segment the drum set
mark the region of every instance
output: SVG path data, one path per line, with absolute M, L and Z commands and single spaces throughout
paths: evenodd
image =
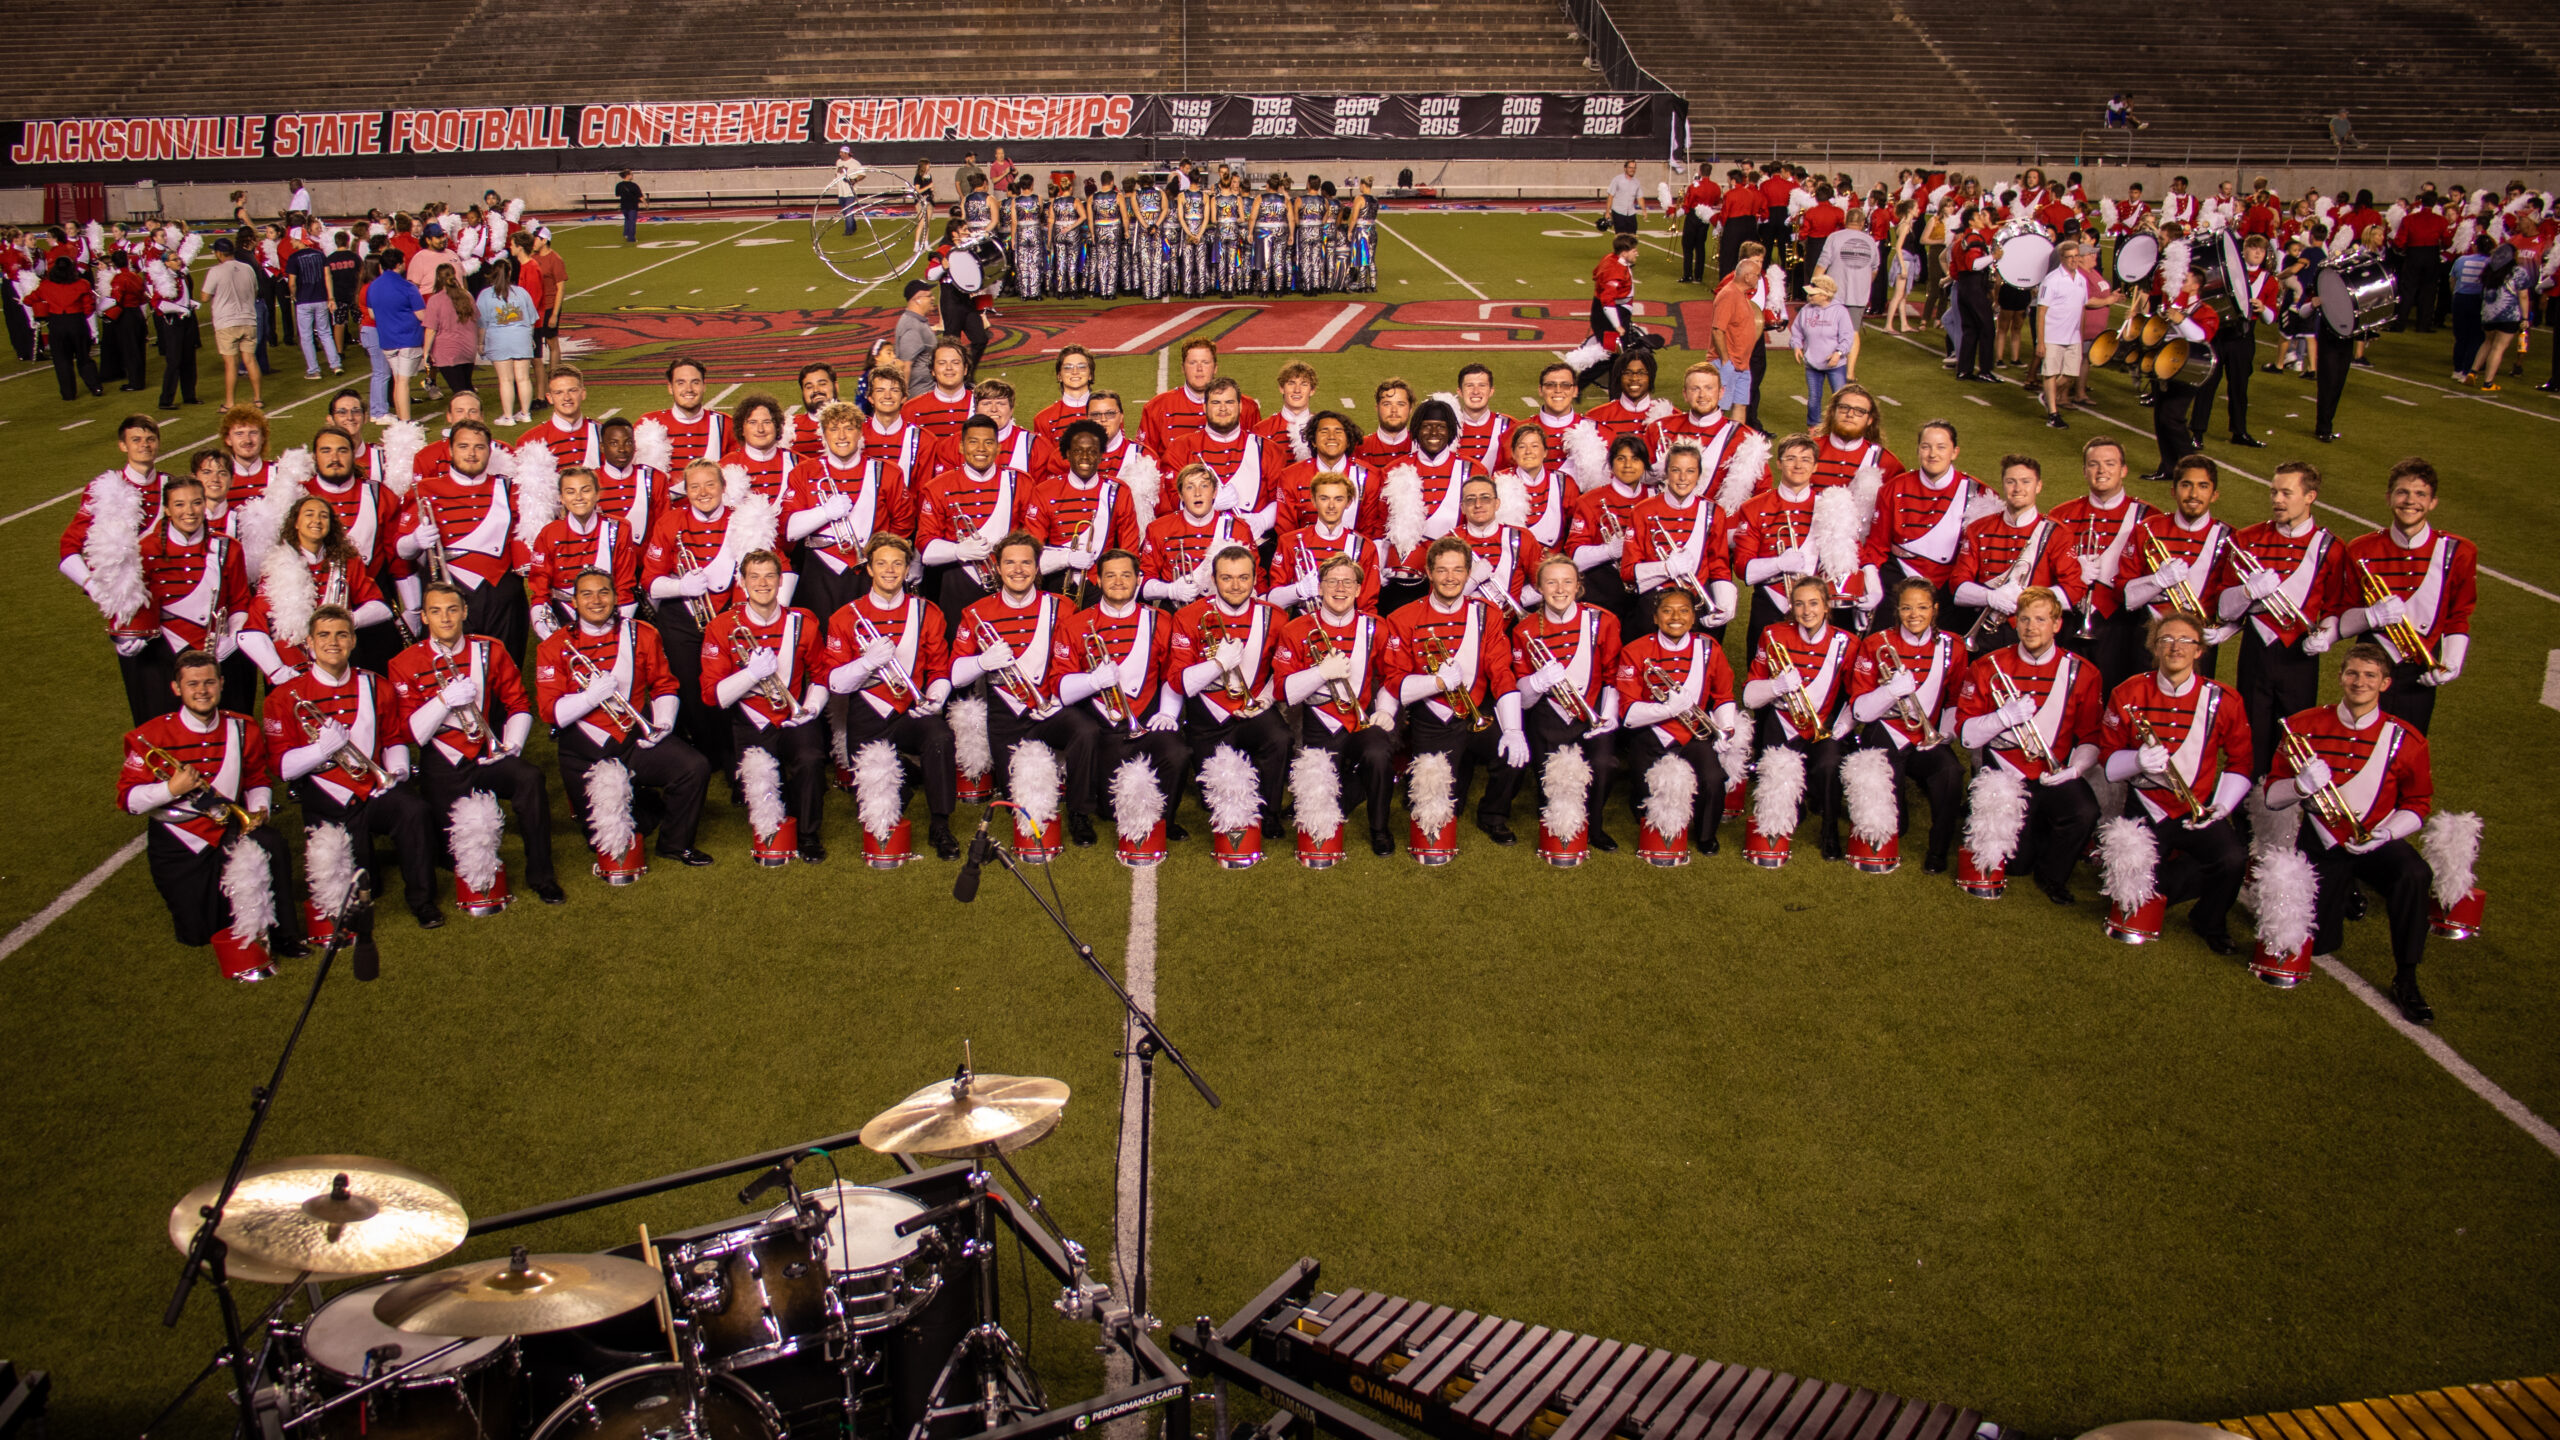
M 1050 1409 L 1029 1361 L 998 1320 L 997 1223 L 1011 1224 L 1067 1283 L 1056 1308 L 1160 1359 L 1123 1306 L 1085 1272 L 1083 1248 L 1057 1234 L 1009 1158 L 1057 1129 L 1070 1089 L 1057 1079 L 975 1074 L 966 1059 L 952 1077 L 920 1089 L 863 1125 L 859 1143 L 917 1172 L 883 1187 L 835 1181 L 804 1192 L 794 1172 L 817 1148 L 750 1158 L 762 1175 L 739 1196 L 743 1204 L 780 1189 L 782 1203 L 702 1228 L 592 1254 L 511 1254 L 415 1273 L 456 1250 L 475 1230 L 458 1195 L 435 1178 L 382 1159 L 313 1155 L 248 1168 L 215 1230 L 229 1257 L 216 1286 L 235 1280 L 286 1287 L 265 1314 L 255 1356 L 218 1356 L 255 1395 L 262 1430 L 293 1440 L 601 1440 L 648 1436 L 775 1440 L 792 1433 L 935 1440 L 1019 1424 Z M 482 1232 L 744 1171 L 732 1164 L 497 1219 Z M 187 1248 L 220 1182 L 191 1191 L 170 1213 L 170 1237 Z M 1179 1396 L 1179 1370 L 1163 1359 L 1154 1394 L 1120 1397 L 1121 1411 Z M 1037 1223 L 991 1184 L 990 1162 L 1011 1177 Z M 931 1179 L 954 1198 L 936 1205 L 912 1192 Z M 1061 1434 L 1084 1426 L 1082 1409 L 1056 1423 Z M 319 1281 L 361 1281 L 323 1299 Z M 298 1296 L 311 1305 L 300 1324 L 285 1318 Z M 913 1155 L 961 1162 L 926 1171 Z

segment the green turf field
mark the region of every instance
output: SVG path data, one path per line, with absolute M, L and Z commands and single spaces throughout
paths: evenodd
M 1161 872 L 1156 945 L 1161 1018 L 1229 1103 L 1213 1114 L 1168 1075 L 1160 1125 L 1155 1310 L 1170 1320 L 1234 1309 L 1300 1254 L 1323 1258 L 1328 1280 L 1966 1406 L 2037 1436 L 2143 1415 L 2201 1419 L 2548 1370 L 2560 1345 L 2560 1161 L 2326 976 L 2280 994 L 2176 927 L 2138 950 L 2104 941 L 2094 875 L 2069 913 L 2024 888 L 1987 905 L 1916 869 L 1870 878 L 1806 857 L 1774 873 L 1723 855 L 1659 872 L 1623 853 L 1559 873 L 1462 825 L 1460 859 L 1439 872 L 1360 853 L 1334 872 L 1214 870 L 1196 833 Z M 834 800 L 830 864 L 751 869 L 744 814 L 714 799 L 702 842 L 722 863 L 612 891 L 589 878 L 573 832 L 555 840 L 571 901 L 422 933 L 385 905 L 382 980 L 327 992 L 260 1154 L 377 1154 L 447 1177 L 480 1215 L 849 1128 L 952 1067 L 965 1036 L 985 1071 L 1062 1076 L 1079 1090 L 1067 1124 L 1023 1160 L 1069 1229 L 1101 1254 L 1110 1237 L 1118 1028 L 1111 1003 L 1003 876 L 966 910 L 950 902 L 951 865 L 861 870 L 850 804 Z M 220 1171 L 309 974 L 244 990 L 174 943 L 143 865 L 128 864 L 0 963 L 0 1356 L 55 1371 L 58 1434 L 130 1436 L 210 1352 L 217 1326 L 203 1294 L 175 1333 L 156 1323 L 177 1259 L 161 1235 L 173 1200 Z M 2489 933 L 2428 952 L 2437 1034 L 2535 1114 L 2560 1118 L 2560 946 L 2551 941 L 2560 716 L 2541 700 L 2560 640 L 2560 522 L 2551 488 L 2560 403 L 2517 380 L 2488 398 L 2446 384 L 2448 338 L 2390 335 L 2351 384 L 2336 445 L 2311 444 L 2308 382 L 2256 375 L 2253 424 L 2267 451 L 2213 450 L 2252 478 L 2303 455 L 2323 466 L 2333 529 L 2371 529 L 2391 460 L 2425 453 L 2446 477 L 2439 522 L 2483 547 L 2477 641 L 2433 728 L 2439 803 L 2485 814 Z M 1136 398 L 1159 389 L 1167 349 L 1192 332 L 1229 337 L 1228 369 L 1269 405 L 1276 368 L 1308 345 L 1329 405 L 1399 373 L 1428 391 L 1482 357 L 1518 410 L 1549 350 L 1578 339 L 1598 238 L 1568 215 L 1392 213 L 1378 292 L 1253 313 L 1215 305 L 1113 317 L 1085 303 L 1006 304 L 994 353 L 1034 409 L 1054 391 L 1039 349 L 1074 333 L 1117 335 L 1102 380 Z M 124 706 L 94 608 L 52 569 L 72 492 L 107 465 L 124 395 L 60 404 L 47 371 L 0 380 L 0 593 L 24 679 L 0 714 L 0 927 L 35 916 L 140 833 L 110 802 Z M 656 409 L 666 354 L 705 355 L 715 395 L 783 394 L 804 358 L 852 359 L 892 315 L 894 285 L 859 294 L 815 263 L 801 219 L 650 224 L 636 249 L 605 224 L 561 229 L 597 412 Z M 1886 398 L 1886 440 L 1906 455 L 1921 419 L 1953 417 L 1975 474 L 2023 448 L 2072 494 L 2080 441 L 2114 432 L 2149 469 L 2148 417 L 2113 371 L 2061 433 L 2017 387 L 1956 386 L 1926 350 L 1869 331 L 1860 377 Z M 515 1236 L 544 1248 L 593 1248 L 731 1213 L 729 1186 L 708 1186 Z M 1114 965 L 1129 935 L 1131 878 L 1103 847 L 1052 867 L 1074 922 Z M 268 394 L 281 445 L 304 443 L 323 394 L 282 351 Z M 1647 315 L 1709 297 L 1657 246 L 1637 275 Z M 1085 1340 L 1049 1316 L 1033 1347 L 1060 1375 L 1091 1375 Z M 2344 960 L 2377 984 L 2391 971 L 2380 918 L 2350 927 Z M 182 413 L 167 450 L 209 439 L 221 382 L 211 355 L 210 401 Z M 1763 418 L 1791 425 L 1801 387 L 1777 355 Z M 2257 485 L 2226 481 L 2227 518 L 2264 518 Z M 848 1179 L 891 1172 L 857 1153 Z

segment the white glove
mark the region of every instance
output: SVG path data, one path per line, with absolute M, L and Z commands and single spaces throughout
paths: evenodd
M 1517 730 L 1505 730 L 1501 735 L 1497 745 L 1498 756 L 1505 765 L 1515 769 L 1521 769 L 1527 766 L 1531 757 L 1530 748 L 1524 734 Z
M 775 675 L 779 669 L 778 653 L 770 650 L 758 649 L 749 656 L 742 667 L 745 672 L 759 682 Z
M 1202 592 L 1198 579 L 1186 574 L 1182 579 L 1171 582 L 1168 587 L 1179 605 L 1187 605 L 1194 602 Z
M 1611 733 L 1620 729 L 1621 723 L 1619 717 L 1613 714 L 1596 715 L 1585 735 L 1594 737 Z
M 2034 701 L 2026 696 L 2020 695 L 2000 705 L 1993 713 L 2002 730 L 2014 729 L 2033 720 L 2037 708 Z
M 2460 672 L 2458 668 L 2440 665 L 2424 672 L 2419 678 L 2421 684 L 2431 687 L 2441 686 L 2459 677 Z
M 1603 542 L 1603 547 L 1608 555 L 1613 559 L 1622 559 L 1624 555 L 1626 537 L 1621 534 Z
M 894 647 L 883 636 L 864 645 L 860 657 L 863 665 L 875 672 L 888 663 L 894 654 Z
M 696 570 L 678 577 L 677 581 L 679 593 L 686 599 L 699 598 L 709 593 L 712 588 L 707 571 Z
M 1002 639 L 989 640 L 978 655 L 983 667 L 990 670 L 1000 670 L 1010 667 L 1016 658 L 1012 648 Z
M 1872 614 L 1878 609 L 1884 596 L 1884 590 L 1879 586 L 1869 586 L 1852 601 L 1856 608 L 1863 613 Z M 1725 618 L 1730 619 L 1730 611 Z
M 2333 779 L 2332 772 L 2325 762 L 2315 756 L 2307 765 L 2297 771 L 2295 776 L 2297 789 L 2306 794 L 2319 792 L 2329 787 Z
M 1444 690 L 1454 693 L 1465 687 L 1465 675 L 1453 659 L 1443 663 L 1434 673 Z
M 2079 555 L 2074 557 L 2077 564 L 2080 581 L 2083 586 L 2094 586 L 2100 579 L 2103 567 L 2103 555 Z
M 1716 607 L 1712 606 L 1698 617 L 1697 625 L 1710 630 L 1729 624 L 1734 617 L 1735 611 L 1730 608 Z
M 1177 712 L 1170 709 L 1161 707 L 1146 721 L 1146 727 L 1150 732 L 1161 733 L 1170 732 L 1177 728 L 1179 721 Z
M 1550 660 L 1541 666 L 1528 677 L 1525 683 L 1535 693 L 1543 696 L 1567 682 L 1567 673 L 1561 662 Z
M 389 782 L 394 785 L 403 783 L 413 774 L 413 767 L 405 750 L 385 763 L 383 767 Z
M 1133 654 L 1111 667 L 1111 678 L 1109 682 L 1125 692 L 1136 692 L 1144 685 L 1147 667 L 1146 658 Z
M 1316 666 L 1317 673 L 1329 684 L 1349 681 L 1352 671 L 1352 658 L 1346 653 L 1337 651 L 1324 657 Z
M 1990 608 L 2003 615 L 2014 615 L 2017 609 L 2019 597 L 2023 590 L 2023 582 L 2013 582 L 1988 591 L 1988 601 Z
M 671 729 L 652 732 L 637 732 L 638 749 L 653 749 L 673 734 Z
M 1395 714 L 1382 703 L 1374 709 L 1369 718 L 1369 723 L 1372 727 L 1391 731 L 1395 723 Z
M 313 743 L 326 746 L 329 754 L 333 756 L 350 744 L 349 734 L 340 723 L 334 720 L 327 720 L 321 727 L 319 731 L 313 738 Z
M 2240 627 L 2236 624 L 2225 624 L 2207 626 L 2202 640 L 2207 647 L 2215 647 L 2227 642 L 2238 634 Z
M 972 563 L 986 559 L 993 552 L 994 544 L 981 533 L 973 531 L 956 541 L 956 547 L 962 559 Z
M 2154 571 L 2152 577 L 2163 593 L 2189 583 L 2189 568 L 2187 562 L 2173 558 L 2165 561 Z
M 1217 644 L 1213 653 L 1213 658 L 1222 671 L 1234 671 L 1241 667 L 1244 655 L 1240 641 L 1225 638 Z
M 2143 774 L 2153 776 L 2167 776 L 2171 767 L 2171 754 L 2165 746 L 2154 743 L 2140 746 L 2137 751 L 2138 765 Z
M 844 494 L 838 493 L 830 496 L 814 508 L 816 512 L 824 521 L 831 522 L 845 518 L 852 512 L 852 499 Z
M 600 672 L 582 691 L 582 695 L 593 706 L 600 706 L 607 702 L 617 691 L 612 675 Z
M 1915 694 L 1919 683 L 1912 670 L 1907 668 L 1897 671 L 1894 677 L 1882 687 L 1888 695 L 1898 698 Z
M 559 629 L 559 622 L 551 606 L 547 603 L 536 603 L 530 609 L 530 622 L 532 630 L 537 640 L 546 640 Z
M 824 713 L 823 709 L 799 710 L 782 721 L 783 728 L 791 728 L 803 725 L 819 719 Z
M 737 577 L 735 563 L 725 557 L 718 557 L 701 572 L 705 577 L 707 589 L 711 591 L 725 591 L 734 585 Z
M 2078 766 L 2068 766 L 2049 770 L 2039 778 L 2039 784 L 2046 787 L 2060 786 L 2078 778 L 2082 773 Z
M 2371 853 L 2391 841 L 2378 835 L 2361 842 L 2349 841 L 2342 847 L 2353 854 L 2362 855 Z
M 2263 600 L 2281 587 L 2282 578 L 2271 569 L 2261 568 L 2242 576 L 2242 587 L 2253 602 Z
M 1479 557 L 1472 558 L 1468 580 L 1469 589 L 1481 587 L 1491 578 L 1493 573 L 1489 564 Z
M 1775 693 L 1781 696 L 1800 692 L 1804 686 L 1801 674 L 1791 666 L 1780 670 L 1771 676 L 1770 682 Z
M 2403 601 L 2395 594 L 2372 602 L 2367 608 L 2368 628 L 2379 630 L 2400 624 L 2408 618 L 2408 611 Z
M 2316 657 L 2327 653 L 2336 643 L 2339 637 L 2336 621 L 2333 617 L 2320 623 L 2303 639 L 2303 651 L 2308 656 Z
M 1069 550 L 1064 553 L 1068 568 L 1080 571 L 1090 570 L 1098 557 L 1098 552 L 1087 550 Z
M 1783 574 L 1798 575 L 1810 573 L 1816 568 L 1816 559 L 1805 545 L 1797 545 L 1784 548 L 1775 558 Z
M 448 683 L 439 693 L 438 698 L 449 710 L 469 706 L 480 698 L 481 691 L 477 680 L 468 675 L 463 675 Z

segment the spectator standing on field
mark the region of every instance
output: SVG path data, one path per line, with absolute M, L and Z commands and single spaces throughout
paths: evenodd
M 629 170 L 622 170 L 614 193 L 622 218 L 624 243 L 636 242 L 636 229 L 640 210 L 645 198 L 643 191 L 637 184 Z
M 457 266 L 449 262 L 437 268 L 434 291 L 427 295 L 423 317 L 427 362 L 450 393 L 476 389 L 472 374 L 480 353 L 477 303 L 462 283 Z
M 1845 225 L 1825 237 L 1815 263 L 1814 276 L 1834 279 L 1841 305 L 1848 313 L 1852 336 L 1846 367 L 1846 381 L 1855 382 L 1864 317 L 1874 297 L 1881 255 L 1879 247 L 1868 226 L 1868 211 L 1853 207 L 1845 218 Z
M 543 318 L 537 329 L 536 392 L 535 409 L 548 408 L 546 399 L 549 367 L 561 364 L 561 316 L 568 291 L 566 266 L 546 229 L 533 231 L 534 265 L 541 277 L 540 300 Z
M 377 416 L 386 412 L 404 421 L 410 418 L 409 378 L 420 373 L 425 365 L 423 312 L 425 303 L 421 292 L 400 268 L 385 262 L 377 276 L 364 287 L 365 304 L 370 313 L 382 371 L 376 375 L 374 401 Z M 386 390 L 392 404 L 387 412 L 382 407 Z
M 227 412 L 236 404 L 236 386 L 241 369 L 247 368 L 252 404 L 263 407 L 259 373 L 255 363 L 260 305 L 258 272 L 238 256 L 235 240 L 220 237 L 212 245 L 218 257 L 201 284 L 201 294 L 212 321 L 216 350 L 222 361 L 224 376 L 224 406 Z
M 531 422 L 531 375 L 538 308 L 532 294 L 516 281 L 514 262 L 501 258 L 487 267 L 489 281 L 476 300 L 482 352 L 495 371 L 499 424 L 523 425 Z
M 291 287 L 295 333 L 305 360 L 305 379 L 318 379 L 324 354 L 331 374 L 343 373 L 333 322 L 328 257 L 317 245 L 303 245 L 292 250 L 285 260 L 287 280 Z
M 1637 161 L 1630 160 L 1625 162 L 1620 173 L 1609 180 L 1607 190 L 1609 226 L 1618 234 L 1636 234 L 1643 201 L 1642 188 L 1636 177 Z

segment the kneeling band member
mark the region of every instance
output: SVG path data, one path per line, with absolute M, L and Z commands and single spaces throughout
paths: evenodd
M 1906 787 L 1915 780 L 1930 804 L 1931 820 L 1923 870 L 1930 874 L 1946 871 L 1962 811 L 1964 768 L 1947 741 L 1955 723 L 1956 698 L 1969 656 L 1962 640 L 1936 628 L 1937 604 L 1934 588 L 1918 578 L 1905 578 L 1894 587 L 1893 608 L 1897 626 L 1868 636 L 1858 647 L 1849 685 L 1853 714 L 1861 729 L 1861 748 L 1882 749 L 1894 766 L 1897 810 L 1907 824 Z
M 1434 753 L 1451 759 L 1455 807 L 1462 809 L 1475 766 L 1490 764 L 1486 791 L 1477 815 L 1479 828 L 1498 845 L 1516 843 L 1507 816 L 1531 753 L 1522 723 L 1522 702 L 1515 688 L 1515 663 L 1500 612 L 1489 601 L 1469 596 L 1475 556 L 1464 539 L 1444 534 L 1423 555 L 1429 593 L 1397 610 L 1389 619 L 1388 670 L 1398 711 L 1405 713 L 1405 746 L 1416 757 Z
M 781 604 L 783 570 L 779 557 L 761 549 L 741 558 L 737 574 L 747 599 L 716 618 L 704 633 L 702 681 L 705 702 L 730 712 L 735 752 L 757 747 L 772 755 L 780 768 L 787 813 L 797 822 L 798 854 L 806 862 L 825 860 L 821 831 L 827 760 L 822 720 L 827 698 L 821 626 L 806 610 Z
M 1578 745 L 1592 772 L 1586 808 L 1586 829 L 1590 848 L 1606 853 L 1619 848 L 1602 824 L 1602 814 L 1617 772 L 1622 695 L 1618 685 L 1621 649 L 1616 615 L 1581 600 L 1582 575 L 1570 556 L 1550 553 L 1539 564 L 1535 578 L 1541 605 L 1514 625 L 1513 640 L 1532 769 L 1543 775 L 1547 756 L 1567 745 Z M 1729 667 L 1725 688 L 1729 700 L 1731 687 Z
M 246 716 L 220 709 L 223 682 L 218 662 L 202 651 L 188 650 L 175 659 L 177 710 L 148 720 L 124 736 L 117 802 L 125 812 L 151 818 L 145 849 L 154 883 L 170 910 L 180 944 L 206 946 L 233 918 L 221 884 L 232 826 L 239 826 L 239 843 L 255 844 L 265 851 L 276 917 L 266 936 L 272 955 L 301 954 L 300 908 L 293 904 L 291 855 L 281 839 L 267 823 L 272 782 L 269 756 L 259 725 Z M 272 966 L 262 965 L 232 977 L 248 983 L 273 976 Z
M 1338 554 L 1323 561 L 1316 582 L 1314 608 L 1285 625 L 1273 662 L 1288 703 L 1301 706 L 1300 745 L 1332 755 L 1343 796 L 1360 795 L 1367 805 L 1372 853 L 1389 856 L 1394 848 L 1388 816 L 1395 744 L 1395 705 L 1382 691 L 1386 623 L 1363 606 L 1364 597 L 1375 597 L 1376 576 L 1351 556 Z M 1337 492 L 1320 487 L 1319 499 Z
M 536 651 L 535 694 L 537 707 L 553 728 L 564 789 L 580 825 L 592 834 L 593 820 L 587 800 L 589 771 L 607 759 L 621 762 L 635 788 L 657 791 L 655 824 L 656 854 L 686 866 L 708 866 L 713 858 L 693 846 L 710 774 L 709 761 L 674 733 L 680 708 L 679 682 L 655 630 L 619 613 L 617 577 L 602 568 L 590 567 L 576 574 L 571 589 L 574 620 L 549 635 Z
M 945 624 L 934 604 L 904 589 L 914 552 L 908 542 L 893 533 L 872 533 L 863 551 L 870 589 L 836 612 L 827 625 L 828 688 L 842 698 L 835 720 L 847 759 L 883 738 L 915 761 L 928 802 L 931 842 L 939 859 L 957 859 L 961 848 L 949 823 L 956 806 L 955 739 L 944 711 L 952 687 Z
M 2020 595 L 2013 621 L 2018 643 L 1972 660 L 1958 698 L 1959 741 L 2024 784 L 2028 808 L 2006 872 L 2030 872 L 2040 890 L 2057 905 L 2075 903 L 2068 883 L 2100 819 L 2100 805 L 2085 775 L 2096 765 L 2104 694 L 2096 663 L 2057 644 L 2065 607 L 2061 597 L 2050 589 L 2031 588 Z
M 356 641 L 353 614 L 340 605 L 316 608 L 307 624 L 309 667 L 267 694 L 264 719 L 268 749 L 302 811 L 305 824 L 334 823 L 345 828 L 357 866 L 370 867 L 376 837 L 390 837 L 399 861 L 410 908 L 424 929 L 443 923 L 433 883 L 437 840 L 429 827 L 426 803 L 405 785 L 412 771 L 409 737 L 398 725 L 398 707 L 387 681 L 352 665 Z M 323 905 L 334 906 L 337 897 L 318 897 Z
M 1086 713 L 1066 707 L 1057 699 L 1051 664 L 1058 630 L 1077 610 L 1072 600 L 1037 589 L 1042 543 L 1032 534 L 1017 531 L 1001 540 L 992 552 L 998 591 L 971 604 L 958 621 L 952 661 L 953 689 L 965 689 L 985 678 L 993 692 L 987 706 L 993 792 L 998 798 L 1011 798 L 1011 756 L 1023 741 L 1035 738 L 1056 752 L 1063 774 L 1063 799 L 1070 841 L 1081 846 L 1095 843 L 1090 807 L 1096 794 L 1092 771 L 1098 728 Z
M 2237 694 L 2197 670 L 2197 658 L 2204 648 L 2203 628 L 2186 615 L 2172 613 L 2153 620 L 2150 648 L 2159 668 L 2130 678 L 2113 693 L 2101 723 L 2108 778 L 2133 785 L 2130 813 L 2146 821 L 2161 851 L 2155 886 L 2171 905 L 2194 900 L 2189 924 L 2216 954 L 2237 952 L 2227 928 L 2228 913 L 2245 879 L 2249 853 L 2229 819 L 2250 790 L 2250 744 L 2246 719 Z
M 467 604 L 463 591 L 448 581 L 424 586 L 421 612 L 427 636 L 392 659 L 390 678 L 404 724 L 421 757 L 420 774 L 432 827 L 446 827 L 454 803 L 471 791 L 484 791 L 513 806 L 524 838 L 527 886 L 549 905 L 566 902 L 553 871 L 546 781 L 521 755 L 534 721 L 515 661 L 491 636 L 465 634 Z
M 1255 561 L 1252 551 L 1239 544 L 1221 547 L 1212 558 L 1213 593 L 1182 608 L 1173 618 L 1167 673 L 1186 697 L 1183 734 L 1195 769 L 1223 743 L 1243 753 L 1255 767 L 1266 829 L 1278 832 L 1292 742 L 1286 716 L 1274 702 L 1273 653 L 1285 617 L 1279 609 L 1254 597 Z
M 1703 631 L 1694 630 L 1695 602 L 1690 590 L 1675 587 L 1659 590 L 1654 597 L 1654 632 L 1631 642 L 1620 653 L 1614 688 L 1625 722 L 1621 747 L 1633 780 L 1632 807 L 1641 818 L 1649 799 L 1648 772 L 1664 754 L 1677 754 L 1691 766 L 1698 780 L 1689 831 L 1692 843 L 1700 854 L 1716 854 L 1727 777 L 1716 744 L 1742 724 L 1735 701 L 1734 678 L 1720 647 Z
M 1169 840 L 1187 839 L 1187 831 L 1170 820 L 1192 752 L 1181 729 L 1181 695 L 1172 670 L 1172 641 L 1178 623 L 1171 613 L 1139 602 L 1139 558 L 1125 548 L 1101 551 L 1090 568 L 1098 594 L 1095 606 L 1074 611 L 1057 628 L 1050 663 L 1061 702 L 1094 723 L 1096 731 L 1087 813 L 1102 811 L 1110 782 L 1127 760 L 1137 758 L 1148 766 L 1166 803 L 1166 835 Z

